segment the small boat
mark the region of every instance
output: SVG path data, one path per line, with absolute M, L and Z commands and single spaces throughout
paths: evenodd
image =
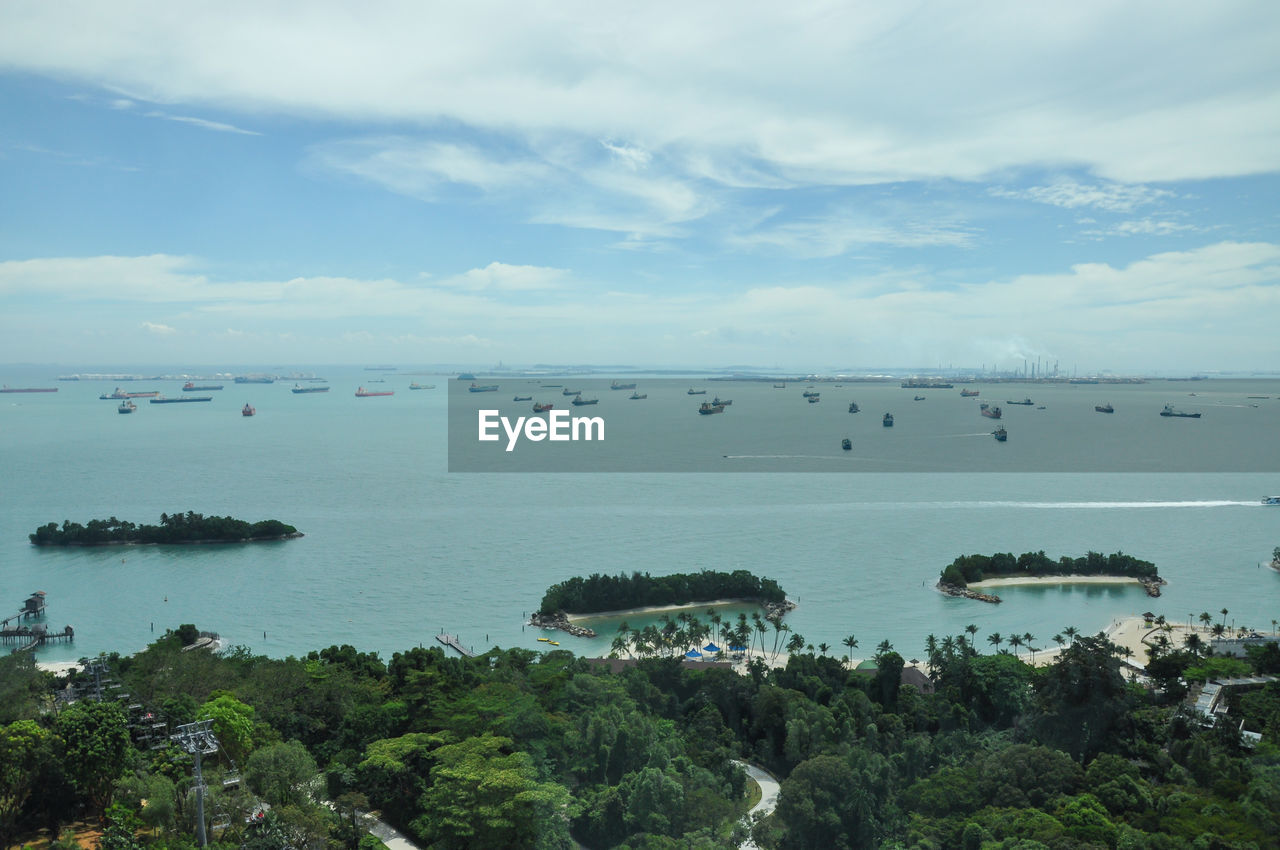
M 925 400 L 926 397 L 917 395 L 918 396 L 915 396 L 913 400 L 916 401 L 920 401 Z
M 816 397 L 820 396 L 820 392 L 810 392 L 806 390 L 806 391 L 802 393 L 802 397 L 808 398 L 811 397 Z
M 537 640 L 539 642 L 549 642 L 550 640 L 549 638 L 545 637 L 538 637 Z
M 1038 410 L 1042 410 L 1046 409 L 1046 405 L 1039 405 L 1035 408 Z
M 514 396 L 512 400 L 516 402 L 527 401 L 531 401 L 533 396 L 520 397 L 522 396 Z
M 983 416 L 994 419 L 1000 419 L 1002 415 L 1002 409 L 998 406 L 993 407 L 983 404 L 980 409 L 980 412 Z
M 773 388 L 782 389 L 786 387 L 786 383 L 778 383 L 773 385 Z
M 593 398 L 591 399 L 583 399 L 580 394 L 570 401 L 572 405 L 576 406 L 593 405 L 598 404 L 598 399 Z
M 856 402 L 851 402 L 848 409 L 848 413 L 857 413 L 860 409 Z
M 256 415 L 256 410 L 250 403 L 246 403 L 242 409 L 242 416 L 246 417 L 250 417 Z
M 706 389 L 696 390 L 690 387 L 687 391 L 687 395 L 706 395 Z
M 612 381 L 610 388 L 612 390 L 635 390 L 637 385 L 634 383 L 620 383 L 616 381 Z
M 182 390 L 183 392 L 206 391 L 215 391 L 223 389 L 223 385 L 219 384 L 213 385 L 197 385 L 192 382 L 188 382 L 183 385 Z
M 541 413 L 553 409 L 554 405 L 550 404 L 535 403 L 532 409 L 534 413 Z
M 581 391 L 565 388 L 561 395 L 568 396 L 580 395 Z
M 733 404 L 733 400 L 720 400 L 717 395 L 711 403 L 714 405 L 729 406 Z
M 290 391 L 294 394 L 326 393 L 330 390 L 329 386 L 302 387 L 300 384 L 296 384 Z
M 1025 398 L 1021 401 L 1008 401 L 1005 403 L 1012 405 L 1018 405 L 1031 406 L 1034 402 L 1029 398 Z
M 479 385 L 473 382 L 468 389 L 471 393 L 488 392 L 492 392 L 497 391 L 499 385 Z
M 417 390 L 434 389 L 436 385 L 425 385 L 414 383 L 409 384 L 409 390 Z
M 894 423 L 894 416 L 890 413 L 885 413 L 882 420 L 882 425 L 885 427 L 893 427 Z
M 703 402 L 698 410 L 699 414 L 706 415 L 722 413 L 724 410 L 724 406 L 720 405 L 714 405 L 708 402 Z
M 560 643 L 557 641 L 551 640 L 547 642 L 550 644 L 548 645 L 555 646 L 560 646 Z
M 1190 418 L 1201 418 L 1201 412 L 1192 413 L 1188 413 L 1176 410 L 1166 403 L 1159 415 L 1163 417 Z
M 997 442 L 1005 442 L 1007 439 L 1007 431 L 1001 426 L 991 433 Z
M 389 396 L 394 395 L 394 391 L 383 390 L 373 391 L 366 390 L 363 386 L 360 386 L 355 393 L 355 397 L 368 397 Z
M 820 402 L 820 398 L 818 394 L 815 393 L 808 397 L 807 400 L 808 403 L 812 404 Z
M 212 400 L 212 396 L 186 397 L 181 397 L 169 398 L 158 396 L 149 399 L 150 404 L 170 404 L 185 403 L 208 402 Z
M 850 451 L 852 447 L 851 439 L 847 437 L 842 439 L 842 450 L 846 451 Z
M 962 389 L 960 393 L 961 397 L 977 397 L 981 391 L 972 390 Z
M 1273 496 L 1271 497 L 1265 497 L 1261 500 L 1261 504 L 1266 505 L 1271 505 L 1273 506 L 1280 505 L 1280 496 Z
M 127 400 L 122 401 L 118 408 L 118 413 L 123 414 L 129 414 L 134 412 L 137 408 L 136 404 L 131 400 L 125 399 Z
M 647 399 L 647 394 L 640 394 L 637 392 L 633 392 L 631 396 L 627 397 L 631 400 L 640 400 Z

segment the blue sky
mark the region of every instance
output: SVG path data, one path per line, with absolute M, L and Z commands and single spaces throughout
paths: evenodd
M 938 364 L 1008 366 L 1037 356 L 1088 372 L 1280 369 L 1280 178 L 1280 5 L 1257 3 L 799 3 L 793 4 L 405 3 L 137 3 L 4 3 L 0 20 L 0 362 L 228 364 L 362 362 L 740 364 L 810 369 Z

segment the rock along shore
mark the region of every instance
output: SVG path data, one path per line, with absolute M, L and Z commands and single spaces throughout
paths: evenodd
M 972 599 L 985 602 L 997 604 L 1002 602 L 1001 598 L 993 594 L 987 594 L 972 590 L 967 587 L 939 581 L 936 586 L 938 590 L 945 594 L 955 597 Z
M 593 629 L 572 624 L 564 612 L 558 612 L 553 615 L 546 615 L 536 612 L 530 617 L 529 625 L 544 628 L 557 629 L 577 637 L 593 638 L 598 635 Z

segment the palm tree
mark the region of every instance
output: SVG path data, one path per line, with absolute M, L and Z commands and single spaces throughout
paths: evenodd
M 926 653 L 929 658 L 931 658 L 938 652 L 938 641 L 935 635 L 931 633 L 926 636 L 925 643 Z M 1277 622 L 1273 620 L 1273 626 Z
M 1193 653 L 1198 655 L 1203 646 L 1203 641 L 1198 633 L 1190 632 L 1184 639 L 1184 644 L 1187 649 Z
M 1074 639 L 1079 632 L 1077 628 L 1073 626 L 1068 626 L 1063 629 L 1063 632 L 1072 644 L 1074 643 Z
M 821 655 L 825 657 L 830 647 L 827 643 L 823 642 L 818 645 L 818 649 Z
M 1221 612 L 1223 619 L 1222 621 L 1225 625 L 1226 617 L 1229 612 L 1227 608 L 1224 607 Z
M 806 644 L 804 637 L 798 633 L 793 633 L 791 637 L 787 642 L 786 647 L 787 651 L 792 654 L 798 653 Z M 787 630 L 790 631 L 789 627 Z
M 1031 633 L 1027 632 L 1022 636 L 1031 654 L 1031 663 L 1034 664 L 1036 648 L 1033 645 L 1035 638 Z
M 892 644 L 886 639 L 880 642 L 877 646 L 877 656 L 887 654 L 893 650 Z
M 998 632 L 993 632 L 987 638 L 988 642 L 992 644 L 998 654 L 1000 645 L 1003 641 L 1002 635 Z
M 1213 618 L 1209 612 L 1205 611 L 1200 614 L 1198 618 L 1202 624 L 1206 629 L 1210 627 Z
M 842 642 L 849 650 L 848 660 L 850 665 L 852 662 L 852 651 L 857 647 L 859 642 L 853 634 L 850 634 L 843 639 Z
M 977 625 L 973 624 L 970 624 L 965 627 L 965 631 L 969 634 L 971 644 L 979 629 Z
M 1053 636 L 1053 640 L 1058 644 L 1059 650 L 1064 645 L 1064 639 L 1062 634 L 1058 633 Z
M 1023 644 L 1023 638 L 1016 634 L 1009 637 L 1008 641 L 1013 648 L 1014 646 L 1014 654 L 1017 655 L 1017 649 Z
M 1222 638 L 1226 628 L 1222 623 L 1215 623 L 1212 627 L 1211 631 L 1215 638 Z
M 955 653 L 955 639 L 951 636 L 947 635 L 942 640 L 940 644 L 940 650 L 945 657 L 949 658 Z

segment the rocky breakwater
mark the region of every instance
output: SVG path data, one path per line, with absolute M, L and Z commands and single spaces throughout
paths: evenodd
M 797 607 L 795 603 L 785 599 L 779 602 L 765 602 L 761 604 L 765 611 L 765 619 L 780 619 L 787 613 Z
M 1168 582 L 1162 578 L 1156 577 L 1144 577 L 1139 579 L 1148 596 L 1153 597 L 1157 597 L 1161 596 L 1161 587 Z
M 570 622 L 567 615 L 562 611 L 555 614 L 549 615 L 534 612 L 528 624 L 536 627 L 560 630 L 577 637 L 595 638 L 597 634 L 593 629 L 576 625 Z
M 943 593 L 954 597 L 972 599 L 985 602 L 999 604 L 1003 600 L 998 596 L 972 590 L 966 586 L 939 581 L 936 585 L 937 589 Z

